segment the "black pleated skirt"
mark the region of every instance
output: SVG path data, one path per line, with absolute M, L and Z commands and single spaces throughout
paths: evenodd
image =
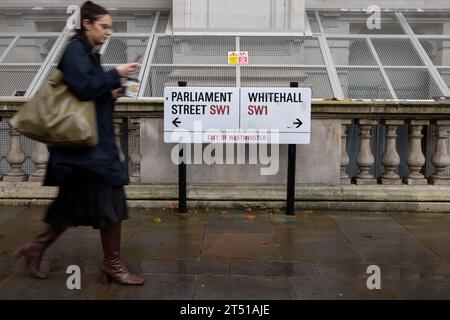
M 91 226 L 95 229 L 101 229 L 110 225 L 115 224 L 129 218 L 125 194 L 123 186 L 112 186 L 104 184 L 100 179 L 91 173 L 81 170 L 75 170 L 60 187 L 57 198 L 49 206 L 44 219 L 46 223 L 55 228 L 63 228 L 79 226 Z

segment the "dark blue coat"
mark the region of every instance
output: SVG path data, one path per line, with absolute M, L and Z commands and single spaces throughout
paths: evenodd
M 89 43 L 84 36 L 77 34 L 67 46 L 58 66 L 64 75 L 64 80 L 75 96 L 84 101 L 89 100 L 94 100 L 96 108 L 99 142 L 94 148 L 74 149 L 59 147 L 49 147 L 50 155 L 44 185 L 55 186 L 60 186 L 75 169 L 87 170 L 97 176 L 100 181 L 108 185 L 120 186 L 128 183 L 128 177 L 120 162 L 114 134 L 113 124 L 114 99 L 110 91 L 121 86 L 120 77 L 116 69 L 105 72 L 101 66 L 99 54 L 93 52 Z

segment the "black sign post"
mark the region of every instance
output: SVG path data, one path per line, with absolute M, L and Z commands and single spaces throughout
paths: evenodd
M 295 211 L 295 186 L 296 164 L 296 144 L 288 144 L 288 159 L 287 182 L 287 192 L 286 215 L 294 215 Z M 298 87 L 298 82 L 290 82 L 290 88 Z M 301 125 L 301 122 L 298 123 Z M 301 120 L 296 119 L 299 121 Z
M 184 161 L 184 152 L 183 147 L 180 147 L 179 157 L 182 159 L 180 164 L 179 165 L 179 189 L 178 191 L 179 195 L 179 199 L 178 212 L 181 213 L 187 213 L 186 186 L 186 164 Z M 187 86 L 187 82 L 185 81 L 178 81 L 178 86 L 181 87 L 185 87 Z

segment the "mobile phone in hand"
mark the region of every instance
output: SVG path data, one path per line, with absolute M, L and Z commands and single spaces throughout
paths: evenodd
M 142 57 L 142 54 L 139 54 L 133 61 L 133 63 L 139 63 Z

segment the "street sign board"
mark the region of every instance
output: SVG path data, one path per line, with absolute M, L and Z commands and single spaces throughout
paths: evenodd
M 311 88 L 241 88 L 219 87 L 166 87 L 164 91 L 164 142 L 169 143 L 261 143 L 284 144 L 310 144 L 311 100 Z

